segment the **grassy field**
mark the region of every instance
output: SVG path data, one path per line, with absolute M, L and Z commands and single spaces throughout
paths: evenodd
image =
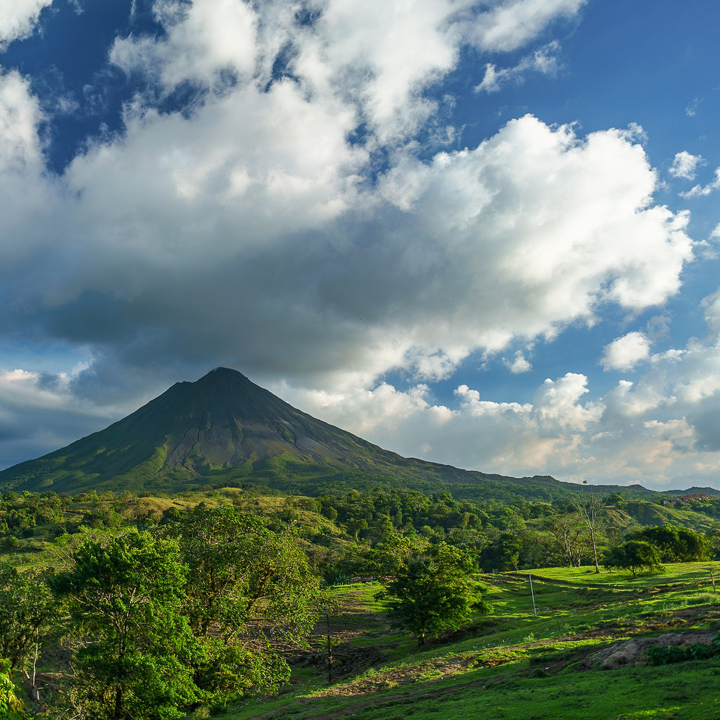
M 720 626 L 720 596 L 713 592 L 710 570 L 720 577 L 720 562 L 669 565 L 664 574 L 634 578 L 628 573 L 594 573 L 585 568 L 532 570 L 537 616 L 533 609 L 528 572 L 486 575 L 491 614 L 478 617 L 472 627 L 419 649 L 412 639 L 387 626 L 381 603 L 374 598 L 380 587 L 377 583 L 352 585 L 335 589 L 343 612 L 332 621 L 336 682 L 327 684 L 324 653 L 318 636 L 316 652 L 297 656 L 292 685 L 277 698 L 248 701 L 225 712 L 225 720 L 298 720 L 346 718 L 361 720 L 499 718 L 506 720 L 547 720 L 560 718 L 596 720 L 720 720 L 720 658 L 657 666 L 647 665 L 642 647 L 670 641 L 646 639 L 680 633 L 688 642 L 708 641 Z

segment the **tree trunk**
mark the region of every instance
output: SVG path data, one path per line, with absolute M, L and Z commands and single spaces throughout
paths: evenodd
M 598 574 L 600 573 L 596 543 L 595 530 L 594 526 L 591 526 L 590 529 L 591 542 L 593 551 L 593 556 L 595 569 L 595 573 Z

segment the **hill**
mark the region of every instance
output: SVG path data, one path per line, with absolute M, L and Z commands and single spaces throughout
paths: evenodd
M 127 417 L 102 430 L 36 460 L 28 461 L 0 472 L 0 490 L 56 491 L 73 493 L 91 490 L 152 492 L 227 486 L 250 487 L 315 495 L 330 491 L 381 485 L 431 492 L 447 491 L 458 497 L 511 501 L 523 497 L 547 500 L 575 493 L 579 487 L 544 476 L 514 478 L 465 470 L 416 459 L 404 458 L 302 412 L 252 382 L 236 370 L 217 368 L 196 382 L 180 382 Z M 657 494 L 639 487 L 629 490 L 636 497 L 649 497 Z M 603 493 L 613 490 L 605 485 Z

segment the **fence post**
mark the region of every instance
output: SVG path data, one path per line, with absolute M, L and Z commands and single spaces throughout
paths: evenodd
M 535 602 L 534 593 L 531 574 L 529 574 L 529 578 L 530 586 L 532 601 L 533 605 L 534 615 L 537 616 L 537 611 Z

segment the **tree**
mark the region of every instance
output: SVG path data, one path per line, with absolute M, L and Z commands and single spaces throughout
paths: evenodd
M 576 501 L 576 507 L 579 515 L 589 532 L 590 545 L 592 550 L 595 573 L 600 573 L 598 551 L 598 535 L 601 523 L 600 514 L 603 508 L 603 501 L 599 494 L 590 494 Z
M 261 690 L 270 691 L 287 681 L 289 673 L 287 662 L 274 648 L 279 639 L 285 644 L 300 643 L 310 634 L 315 622 L 314 606 L 319 590 L 319 584 L 296 537 L 290 532 L 277 533 L 268 529 L 258 517 L 240 513 L 233 506 L 208 507 L 202 504 L 181 516 L 166 532 L 178 539 L 182 556 L 189 569 L 189 580 L 183 607 L 191 628 L 203 649 L 194 666 L 194 680 L 202 689 L 215 694 L 235 693 L 244 695 Z
M 569 514 L 553 518 L 549 525 L 549 529 L 556 549 L 570 567 L 580 566 L 584 552 L 585 544 L 585 539 L 582 522 L 577 514 Z
M 630 538 L 647 541 L 659 549 L 661 562 L 688 562 L 704 560 L 709 556 L 709 543 L 702 535 L 690 529 L 671 525 L 664 525 L 645 528 L 632 534 Z
M 98 541 L 86 540 L 73 554 L 75 564 L 73 568 L 54 577 L 51 583 L 58 594 L 67 599 L 72 626 L 71 644 L 74 650 L 72 664 L 75 672 L 67 698 L 77 717 L 95 720 L 168 720 L 185 717 L 184 709 L 200 696 L 192 681 L 190 669 L 193 641 L 186 619 L 180 612 L 186 579 L 186 569 L 180 559 L 177 543 L 155 539 L 150 534 L 133 531 L 119 537 Z
M 663 568 L 657 548 L 648 542 L 639 540 L 628 540 L 617 545 L 606 552 L 603 563 L 608 569 L 629 569 L 635 578 L 638 570 L 645 568 L 650 572 L 663 572 Z
M 0 562 L 0 657 L 8 658 L 10 670 L 25 669 L 32 662 L 32 687 L 35 688 L 35 668 L 42 643 L 55 618 L 56 612 L 54 600 L 41 574 L 36 572 L 19 573 L 16 568 Z M 37 690 L 34 690 L 35 700 L 39 697 Z
M 396 578 L 379 597 L 387 600 L 388 614 L 395 625 L 411 632 L 416 636 L 419 645 L 424 645 L 427 635 L 435 635 L 444 630 L 456 629 L 469 621 L 473 610 L 487 610 L 481 600 L 482 586 L 476 578 L 476 568 L 471 555 L 459 549 L 442 542 L 422 556 L 411 559 L 398 573 Z
M 366 560 L 367 570 L 374 575 L 385 576 L 395 576 L 415 554 L 421 553 L 429 547 L 428 541 L 420 536 L 410 537 L 397 532 L 392 532 L 367 553 Z
M 480 558 L 480 562 L 482 569 L 486 572 L 513 570 L 517 570 L 520 562 L 520 554 L 522 550 L 522 543 L 518 533 L 514 532 L 502 532 L 497 534 L 490 544 L 485 547 L 482 552 Z

